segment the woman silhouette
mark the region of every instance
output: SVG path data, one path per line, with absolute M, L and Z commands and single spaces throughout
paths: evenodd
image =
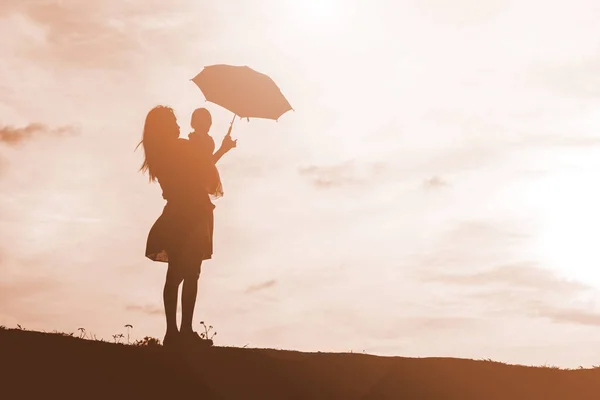
M 214 155 L 214 142 L 208 134 L 211 124 L 211 114 L 205 109 L 197 109 L 192 115 L 192 126 L 195 130 L 189 136 L 189 140 L 180 138 L 180 129 L 173 111 L 170 107 L 156 106 L 147 114 L 141 144 L 144 150 L 144 161 L 140 170 L 148 173 L 150 182 L 158 181 L 163 191 L 163 197 L 167 202 L 162 213 L 150 230 L 147 240 L 145 256 L 154 261 L 168 263 L 163 295 L 167 326 L 163 344 L 169 346 L 178 343 L 212 345 L 210 338 L 203 339 L 191 328 L 202 261 L 212 258 L 213 214 L 214 206 L 209 196 L 220 197 L 223 193 L 219 174 L 215 164 L 225 153 L 236 146 L 236 142 L 226 135 L 219 150 Z M 177 329 L 176 315 L 178 290 L 183 281 L 181 330 Z

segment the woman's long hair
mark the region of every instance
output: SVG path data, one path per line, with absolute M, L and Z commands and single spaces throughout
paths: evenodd
M 144 152 L 144 160 L 140 169 L 143 173 L 148 172 L 150 182 L 156 181 L 158 171 L 165 162 L 165 150 L 173 140 L 177 138 L 179 130 L 174 112 L 172 108 L 165 106 L 159 105 L 150 110 L 146 117 L 142 139 L 136 148 L 142 145 Z

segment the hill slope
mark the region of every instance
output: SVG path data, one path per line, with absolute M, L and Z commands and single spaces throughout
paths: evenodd
M 404 399 L 461 399 L 513 400 L 600 399 L 600 370 L 565 370 L 505 365 L 493 362 L 443 358 L 421 358 L 381 357 L 359 354 L 304 353 L 285 351 L 230 348 L 219 348 L 175 354 L 160 347 L 138 347 L 86 340 L 38 332 L 0 329 L 0 398 L 103 399 L 123 399 L 174 398 L 178 396 L 201 399 L 341 399 L 345 400 Z

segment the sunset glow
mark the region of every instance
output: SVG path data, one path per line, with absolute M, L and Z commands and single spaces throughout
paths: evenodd
M 325 31 L 328 29 L 335 29 L 338 24 L 348 15 L 348 7 L 352 7 L 352 2 L 346 2 L 338 0 L 326 0 L 322 1 L 314 0 L 300 2 L 296 1 L 286 1 L 285 4 L 290 19 L 294 20 L 299 26 L 308 31 L 316 30 L 319 31 Z
M 158 103 L 173 106 L 184 139 L 191 130 L 190 120 L 193 109 L 206 106 L 213 115 L 211 134 L 219 145 L 234 114 L 206 100 L 190 79 L 210 64 L 247 65 L 272 77 L 294 108 L 277 120 L 236 120 L 232 135 L 239 144 L 218 163 L 225 195 L 215 202 L 214 258 L 202 265 L 196 314 L 219 330 L 218 345 L 283 348 L 312 351 L 351 351 L 387 355 L 487 358 L 514 363 L 587 366 L 600 364 L 600 187 L 600 9 L 597 1 L 426 1 L 258 0 L 250 2 L 149 1 L 3 0 L 0 6 L 0 273 L 0 325 L 75 332 L 80 326 L 104 338 L 119 332 L 126 323 L 136 326 L 131 335 L 163 337 L 165 325 L 161 293 L 166 268 L 143 257 L 148 231 L 165 206 L 160 187 L 139 172 L 143 155 L 138 145 L 147 112 Z

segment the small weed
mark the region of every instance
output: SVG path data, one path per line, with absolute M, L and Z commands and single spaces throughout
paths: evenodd
M 133 325 L 129 324 L 126 324 L 125 327 L 127 330 L 127 343 L 130 344 L 130 329 L 133 329 Z
M 559 370 L 563 369 L 555 365 L 548 365 L 546 362 L 545 364 L 541 366 L 543 368 Z
M 79 329 L 78 327 L 78 331 L 80 332 L 79 338 L 84 339 L 86 338 L 86 332 L 85 328 L 80 327 Z
M 136 340 L 133 344 L 133 346 L 142 347 L 152 347 L 159 346 L 160 344 L 160 340 L 152 337 L 147 336 L 143 338 L 145 339 L 140 339 Z
M 120 343 L 120 341 L 124 336 L 121 332 L 120 334 L 116 334 L 112 335 L 113 339 L 114 339 L 114 343 Z
M 203 327 L 204 328 L 204 332 L 199 334 L 202 339 L 208 339 L 213 340 L 211 339 L 218 334 L 216 333 L 218 332 L 214 331 L 211 333 L 212 328 L 213 330 L 213 326 L 211 325 L 207 327 L 204 322 L 205 321 L 201 321 L 200 323 Z M 209 335 L 210 332 L 210 337 Z
M 74 335 L 74 333 L 73 332 L 69 333 L 64 332 L 60 332 L 56 330 L 53 330 L 52 333 L 53 334 L 66 337 L 73 337 Z

